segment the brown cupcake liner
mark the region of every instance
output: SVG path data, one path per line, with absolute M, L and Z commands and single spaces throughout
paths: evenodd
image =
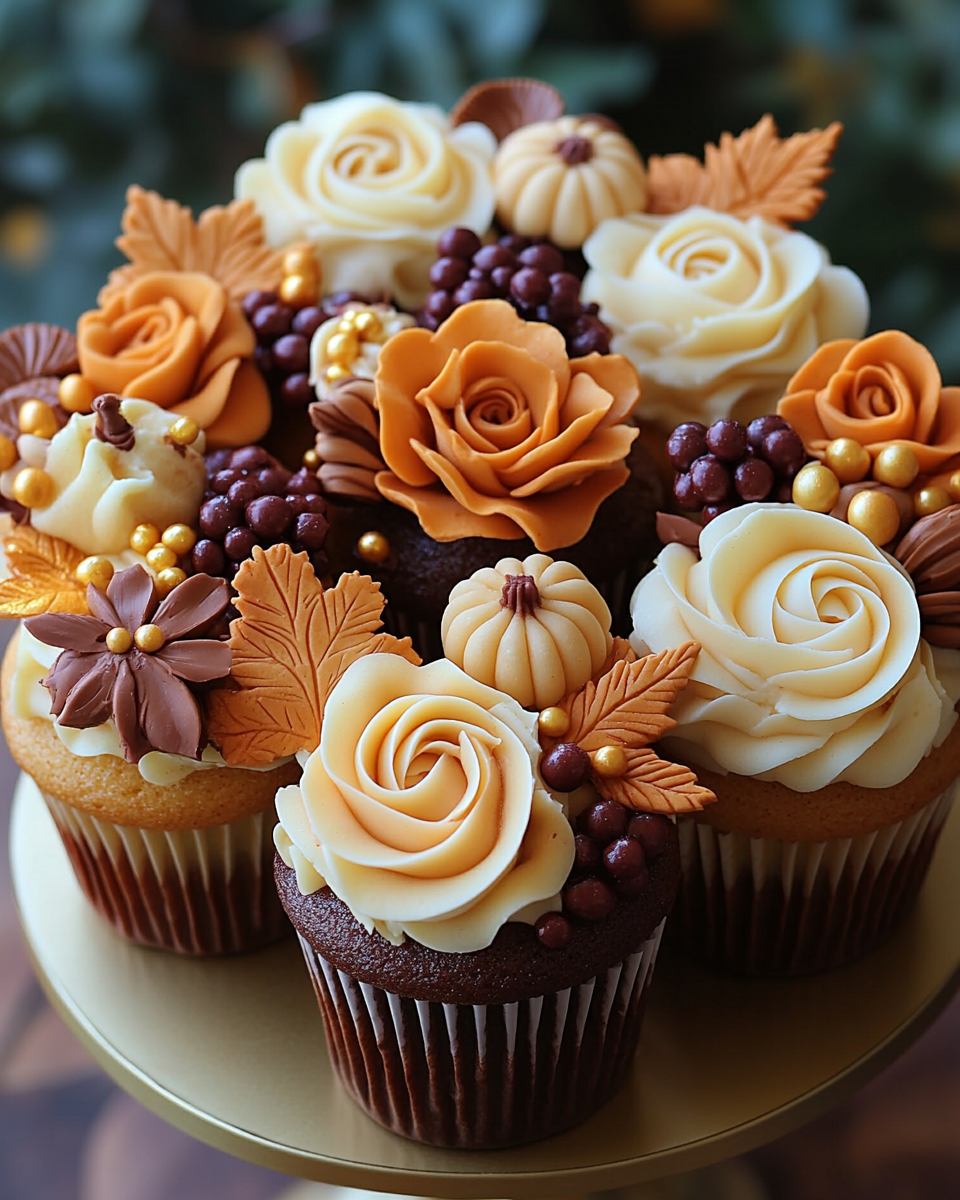
M 91 816 L 43 792 L 83 892 L 105 920 L 124 936 L 141 944 L 187 955 L 223 955 L 251 950 L 277 940 L 291 929 L 276 893 L 272 876 L 274 809 L 197 830 L 164 831 L 123 826 Z
M 439 1003 L 398 996 L 344 974 L 299 937 L 323 1017 L 331 1061 L 345 1089 L 367 1114 L 393 1132 L 440 1147 L 481 1149 L 515 1145 L 548 1137 L 585 1119 L 611 1096 L 629 1067 L 638 1041 L 647 994 L 663 930 L 663 921 L 634 954 L 583 984 L 547 995 L 505 1004 L 478 1005 Z
M 792 976 L 820 971 L 852 962 L 885 940 L 915 901 L 958 787 L 956 782 L 908 818 L 873 832 L 846 838 L 792 842 L 725 832 L 690 818 L 680 818 L 681 883 L 668 935 L 697 957 L 710 964 L 739 973 L 768 976 Z

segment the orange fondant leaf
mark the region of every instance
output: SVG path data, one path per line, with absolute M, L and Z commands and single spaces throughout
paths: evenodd
M 810 219 L 818 210 L 826 194 L 819 185 L 831 172 L 830 162 L 843 127 L 837 121 L 824 130 L 817 129 L 780 139 L 774 119 L 768 114 L 738 137 L 722 133 L 719 146 L 707 143 L 703 165 L 689 155 L 652 156 L 648 163 L 649 192 L 648 211 L 655 213 L 674 213 L 697 203 L 744 219 L 755 214 L 782 226 Z
M 706 805 L 716 800 L 714 793 L 698 784 L 696 776 L 688 767 L 660 759 L 651 748 L 628 748 L 626 752 L 629 767 L 624 774 L 616 778 L 595 777 L 595 787 L 604 798 L 612 799 L 630 809 L 668 814 L 681 814 L 699 811 Z
M 580 692 L 568 696 L 560 703 L 572 721 L 563 741 L 577 742 L 587 753 L 611 744 L 638 749 L 656 740 L 676 724 L 666 713 L 685 686 L 699 651 L 698 643 L 690 643 L 630 662 L 623 658 L 595 681 L 588 682 Z
M 44 613 L 87 613 L 86 588 L 76 580 L 75 571 L 85 556 L 69 543 L 39 532 L 29 525 L 13 526 L 4 538 L 4 550 L 11 577 L 0 581 L 0 618 L 23 618 Z
M 610 671 L 620 661 L 629 663 L 637 661 L 638 656 L 628 641 L 616 635 L 612 640 L 612 645 L 604 664 L 599 674 L 603 675 Z
M 224 207 L 216 206 L 205 210 L 196 223 L 189 208 L 133 185 L 127 191 L 127 205 L 122 218 L 123 233 L 115 243 L 130 260 L 129 264 L 113 271 L 97 299 L 101 307 L 131 280 L 153 271 L 189 271 L 210 275 L 223 285 L 232 299 L 239 300 L 249 291 L 256 289 L 274 290 L 283 278 L 282 253 L 267 246 L 263 234 L 262 222 L 251 200 L 236 200 Z
M 211 691 L 207 696 L 209 735 L 230 765 L 262 765 L 300 750 L 314 750 L 319 742 L 323 705 L 333 686 L 353 660 L 368 653 L 394 652 L 419 665 L 420 659 L 412 649 L 409 637 L 401 640 L 379 632 L 384 601 L 377 583 L 357 573 L 342 576 L 336 587 L 323 590 L 305 553 L 296 554 L 284 543 L 264 550 L 255 547 L 252 558 L 243 564 L 234 581 L 240 618 L 232 623 L 229 643 L 232 651 L 230 686 Z

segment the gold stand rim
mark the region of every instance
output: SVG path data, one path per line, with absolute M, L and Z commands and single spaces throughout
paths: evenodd
M 116 1082 L 162 1118 L 221 1150 L 281 1172 L 337 1185 L 468 1200 L 494 1196 L 550 1197 L 608 1190 L 700 1168 L 774 1139 L 824 1111 L 883 1070 L 934 1021 L 960 985 L 960 915 L 952 882 L 960 872 L 960 810 L 949 819 L 916 908 L 888 944 L 850 967 L 801 980 L 746 980 L 718 974 L 667 951 L 658 965 L 638 1056 L 628 1080 L 614 1099 L 585 1124 L 553 1139 L 508 1151 L 451 1151 L 422 1146 L 384 1131 L 358 1110 L 332 1077 L 311 986 L 294 941 L 234 959 L 189 960 L 132 945 L 109 930 L 84 900 L 42 799 L 31 781 L 22 776 L 15 796 L 10 835 L 14 888 L 28 946 L 42 985 L 69 1027 Z

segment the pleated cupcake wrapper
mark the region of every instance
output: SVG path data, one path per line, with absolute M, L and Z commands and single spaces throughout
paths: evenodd
M 679 820 L 682 878 L 669 932 L 690 952 L 711 964 L 742 973 L 761 975 L 797 975 L 823 970 L 855 960 L 888 937 L 915 900 L 958 787 L 957 781 L 909 818 L 871 833 L 816 842 L 791 842 L 720 831 L 687 817 Z
M 472 1005 L 431 1002 L 402 997 L 355 979 L 331 965 L 301 937 L 301 944 L 324 1020 L 331 1061 L 346 1090 L 371 1117 L 398 1134 L 441 1147 L 481 1149 L 518 1144 L 546 1137 L 582 1121 L 610 1097 L 629 1067 L 637 1045 L 646 998 L 663 930 L 664 921 L 636 952 L 586 983 L 544 996 L 506 1004 Z
M 274 814 L 272 806 L 261 813 L 197 830 L 171 831 L 140 829 L 95 818 L 45 793 L 45 798 L 83 891 L 101 915 L 122 934 L 138 943 L 191 955 L 233 954 L 273 942 L 290 929 L 278 898 L 272 876 Z

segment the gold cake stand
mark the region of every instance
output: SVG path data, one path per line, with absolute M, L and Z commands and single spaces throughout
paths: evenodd
M 67 1024 L 112 1077 L 150 1109 L 183 1130 L 227 1152 L 289 1174 L 358 1188 L 451 1198 L 569 1196 L 622 1187 L 707 1165 L 775 1138 L 825 1110 L 882 1070 L 934 1020 L 960 983 L 960 809 L 949 820 L 916 909 L 891 942 L 851 967 L 791 982 L 746 980 L 719 975 L 665 951 L 659 963 L 635 1067 L 618 1095 L 583 1126 L 545 1142 L 501 1152 L 443 1151 L 391 1135 L 361 1114 L 331 1074 L 316 1004 L 296 941 L 228 960 L 189 960 L 128 944 L 103 923 L 82 896 L 43 801 L 31 782 L 22 778 L 15 797 L 11 836 L 14 883 L 24 929 L 40 978 Z

